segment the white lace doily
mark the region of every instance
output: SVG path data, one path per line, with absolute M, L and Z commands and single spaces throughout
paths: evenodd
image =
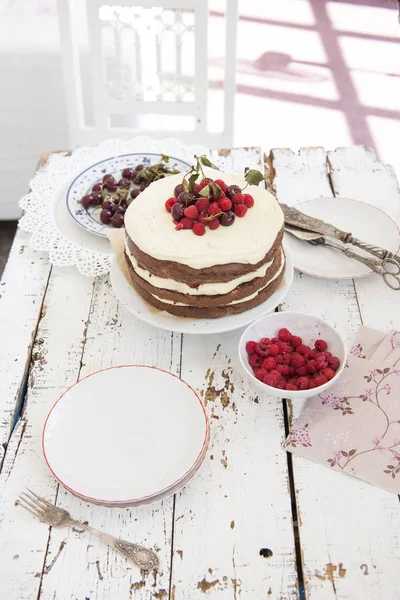
M 39 169 L 30 183 L 30 192 L 20 200 L 20 206 L 24 212 L 19 222 L 19 228 L 31 234 L 30 246 L 36 250 L 48 252 L 52 264 L 58 266 L 76 266 L 81 274 L 92 277 L 108 273 L 110 269 L 112 254 L 107 240 L 103 240 L 104 246 L 99 246 L 98 240 L 93 240 L 93 235 L 80 228 L 79 225 L 67 223 L 67 227 L 60 227 L 60 218 L 55 217 L 56 212 L 63 210 L 65 203 L 65 193 L 74 176 L 89 166 L 106 158 L 118 155 L 132 153 L 162 153 L 180 158 L 192 163 L 194 154 L 209 154 L 208 148 L 200 146 L 188 146 L 176 139 L 171 138 L 158 140 L 143 136 L 127 140 L 110 139 L 95 147 L 83 147 L 76 150 L 70 155 L 59 153 L 51 155 L 45 166 Z M 224 170 L 223 157 L 219 157 L 218 166 Z M 73 220 L 67 213 L 62 218 Z

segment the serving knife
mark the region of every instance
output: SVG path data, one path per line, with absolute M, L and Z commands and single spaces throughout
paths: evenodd
M 314 232 L 337 239 L 346 244 L 351 244 L 358 247 L 383 260 L 389 258 L 396 261 L 400 266 L 400 256 L 378 246 L 372 245 L 362 241 L 355 237 L 349 232 L 343 231 L 330 224 L 318 219 L 305 214 L 295 208 L 284 204 L 280 204 L 284 214 L 285 224 L 297 228 Z

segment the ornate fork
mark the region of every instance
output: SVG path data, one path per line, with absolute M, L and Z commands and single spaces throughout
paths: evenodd
M 51 504 L 47 501 L 28 489 L 27 492 L 22 492 L 17 501 L 17 503 L 43 522 L 53 527 L 76 526 L 80 529 L 87 531 L 97 536 L 111 547 L 119 552 L 143 571 L 148 571 L 159 568 L 159 561 L 157 555 L 151 550 L 137 544 L 121 540 L 91 527 L 81 522 L 74 520 L 67 511 Z
M 387 258 L 380 260 L 363 256 L 340 244 L 333 241 L 329 241 L 323 236 L 315 232 L 303 230 L 292 227 L 285 226 L 285 231 L 287 231 L 299 239 L 306 241 L 311 244 L 315 245 L 319 245 L 338 250 L 348 257 L 356 260 L 365 264 L 371 269 L 382 277 L 386 284 L 392 289 L 398 291 L 400 290 L 400 264 L 392 258 Z
M 292 228 L 299 228 L 306 231 L 318 233 L 329 237 L 337 239 L 346 244 L 351 244 L 358 247 L 382 260 L 389 259 L 396 261 L 400 266 L 400 256 L 380 247 L 362 241 L 354 237 L 351 233 L 342 231 L 334 226 L 319 219 L 312 217 L 301 212 L 294 207 L 285 204 L 281 204 L 285 219 L 285 226 Z

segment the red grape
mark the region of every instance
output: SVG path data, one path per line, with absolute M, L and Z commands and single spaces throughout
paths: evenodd
M 117 187 L 117 184 L 114 178 L 108 178 L 104 183 L 104 188 L 111 192 L 115 191 Z
M 129 179 L 123 177 L 123 178 L 119 180 L 118 185 L 120 187 L 129 187 L 130 183 Z
M 89 194 L 87 195 L 86 195 L 81 199 L 81 203 L 84 207 L 86 209 L 93 205 L 94 204 L 94 200 L 93 195 Z
M 115 205 L 112 201 L 108 200 L 105 200 L 103 203 L 103 209 L 111 211 L 111 213 L 112 215 L 115 211 Z
M 127 179 L 130 180 L 135 176 L 135 171 L 131 168 L 125 168 L 122 172 L 122 177 Z
M 101 193 L 97 192 L 93 194 L 92 193 L 93 201 L 93 205 L 96 206 L 101 204 L 102 202 L 102 197 Z
M 113 179 L 115 182 L 115 178 L 110 174 L 107 174 L 103 176 L 103 182 L 104 182 L 108 179 Z
M 108 224 L 110 221 L 112 217 L 112 212 L 109 210 L 103 208 L 103 209 L 100 214 L 100 219 L 103 224 Z
M 98 192 L 102 190 L 102 185 L 101 183 L 97 183 L 92 187 L 92 191 L 94 192 Z
M 124 222 L 124 216 L 122 212 L 117 212 L 111 219 L 111 223 L 114 227 L 119 228 L 123 226 Z

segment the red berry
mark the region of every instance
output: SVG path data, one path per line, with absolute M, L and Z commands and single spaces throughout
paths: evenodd
M 284 354 L 282 358 L 282 363 L 290 366 L 291 362 L 291 355 L 289 354 Z
M 247 207 L 248 208 L 252 208 L 254 205 L 254 197 L 249 194 L 244 194 L 244 202 Z
M 221 213 L 221 209 L 219 207 L 217 202 L 212 202 L 209 206 L 207 211 L 209 216 L 213 216 Z
M 205 178 L 198 184 L 200 189 L 200 191 L 212 182 L 213 181 L 209 178 Z
M 206 230 L 204 224 L 199 222 L 196 222 L 193 227 L 193 231 L 196 235 L 201 236 L 205 234 L 206 232 Z
M 221 211 L 227 211 L 231 209 L 232 205 L 232 204 L 231 200 L 226 197 L 222 197 L 218 202 L 218 205 Z
M 288 380 L 288 382 L 289 384 L 296 385 L 297 388 L 297 379 L 299 378 L 294 377 L 290 377 Z
M 279 346 L 276 344 L 271 344 L 269 347 L 269 352 L 271 356 L 277 356 L 279 353 Z
M 315 360 L 309 360 L 307 363 L 307 368 L 308 372 L 312 374 L 313 373 L 317 371 L 317 365 Z
M 278 345 L 281 353 L 291 353 L 292 351 L 292 347 L 288 344 L 284 342 L 280 341 L 279 343 L 278 341 Z
M 263 368 L 260 369 L 256 369 L 254 372 L 255 375 L 258 380 L 263 381 L 268 372 Z
M 180 222 L 178 222 L 175 228 L 177 231 L 178 229 L 178 231 L 183 229 L 183 224 Z
M 255 351 L 256 342 L 254 341 L 248 341 L 246 344 L 246 350 L 248 354 L 253 354 Z
M 278 339 L 283 342 L 287 342 L 287 343 L 291 341 L 292 335 L 288 329 L 287 328 L 283 328 L 279 330 L 278 335 Z
M 296 352 L 303 355 L 307 354 L 311 349 L 310 347 L 303 344 L 301 344 L 296 348 Z
M 274 387 L 278 388 L 279 389 L 285 390 L 286 388 L 286 381 L 282 378 L 278 380 Z
M 309 385 L 309 381 L 308 377 L 304 376 L 303 377 L 299 377 L 297 380 L 297 385 L 300 390 L 304 390 L 308 389 Z
M 254 368 L 259 368 L 261 367 L 262 359 L 260 356 L 255 353 L 250 356 L 249 361 L 250 365 Z
M 308 389 L 312 389 L 316 387 L 317 387 L 315 383 L 315 379 L 311 378 L 312 379 L 309 379 Z
M 298 376 L 306 376 L 308 375 L 308 371 L 306 365 L 302 365 L 302 366 L 296 368 L 295 371 Z M 294 368 L 293 366 L 292 368 Z
M 321 373 L 323 375 L 329 380 L 330 380 L 335 376 L 335 372 L 331 367 L 330 369 L 329 367 L 322 370 Z
M 232 198 L 232 201 L 234 205 L 242 204 L 244 205 L 245 198 L 244 195 L 245 194 L 239 193 L 235 194 L 234 194 Z
M 170 197 L 165 203 L 165 207 L 168 212 L 171 213 L 172 207 L 177 201 L 177 200 L 178 199 Z
M 260 343 L 261 346 L 267 346 L 271 344 L 271 340 L 268 338 L 261 338 Z
M 275 387 L 276 381 L 277 383 L 279 377 L 275 375 L 270 372 L 270 373 L 267 374 L 263 381 L 264 381 L 265 384 L 271 386 L 271 387 Z
M 262 368 L 267 370 L 268 371 L 274 370 L 276 366 L 276 362 L 275 359 L 271 356 L 266 358 L 265 358 L 263 362 L 262 363 Z
M 269 347 L 263 348 L 258 342 L 255 349 L 258 354 L 263 357 L 267 357 L 271 354 L 270 353 Z
M 292 366 L 296 368 L 303 366 L 304 366 L 306 361 L 305 360 L 304 356 L 301 355 L 297 353 L 293 353 L 292 355 L 291 362 Z
M 327 377 L 323 374 L 319 374 L 314 378 L 315 386 L 317 387 L 323 385 L 328 381 Z
M 209 205 L 209 201 L 206 199 L 200 199 L 195 202 L 195 206 L 200 214 L 202 212 L 207 212 Z
M 208 222 L 208 225 L 209 229 L 213 230 L 217 229 L 220 225 L 220 220 L 217 218 L 215 218 Z
M 281 375 L 285 377 L 289 375 L 290 371 L 290 370 L 289 366 L 282 364 L 278 364 L 276 368 L 276 369 Z
M 271 339 L 271 343 L 273 344 L 278 343 L 279 339 L 276 337 L 275 337 Z
M 220 179 L 218 179 L 214 181 L 214 184 L 218 185 L 219 188 L 225 193 L 228 187 L 226 183 Z
M 326 341 L 321 339 L 319 339 L 315 341 L 315 347 L 319 352 L 323 352 L 327 350 L 328 345 Z
M 292 336 L 291 343 L 292 346 L 296 348 L 302 344 L 302 338 L 301 338 L 298 336 Z
M 185 217 L 181 219 L 180 224 L 181 224 L 183 229 L 192 229 L 195 221 L 193 219 L 186 217 Z
M 316 359 L 316 366 L 318 371 L 320 371 L 328 367 L 328 364 L 324 357 L 318 357 L 320 358 Z
M 338 369 L 340 365 L 340 361 L 339 358 L 335 357 L 328 358 L 328 364 L 333 370 L 337 370 Z
M 197 196 L 201 190 L 200 184 L 195 183 L 193 187 L 193 191 L 192 191 L 195 196 Z
M 282 364 L 283 362 L 283 356 L 281 354 L 277 354 L 279 355 L 275 356 L 275 362 L 278 364 Z
M 198 214 L 197 221 L 206 225 L 209 221 L 208 220 L 208 215 L 206 212 L 202 212 Z
M 286 388 L 286 390 L 295 391 L 299 389 L 297 386 L 297 385 L 291 383 L 287 383 Z
M 304 355 L 307 361 L 308 360 L 312 360 L 316 358 L 315 351 L 311 350 L 305 354 Z
M 247 212 L 248 209 L 247 208 L 244 204 L 237 204 L 235 207 L 234 211 L 236 216 L 239 217 L 244 217 Z
M 190 205 L 192 206 L 189 206 L 184 209 L 184 216 L 190 219 L 197 219 L 198 215 L 198 210 L 195 205 Z

